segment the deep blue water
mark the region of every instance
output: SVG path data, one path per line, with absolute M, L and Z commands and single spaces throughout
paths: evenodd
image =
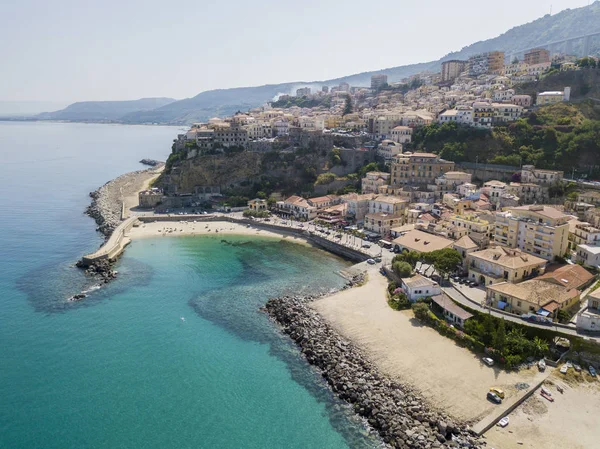
M 227 243 L 216 237 L 160 237 L 134 241 L 118 264 L 119 279 L 77 304 L 65 300 L 89 282 L 72 264 L 78 257 L 101 244 L 93 221 L 82 214 L 89 201 L 88 192 L 122 173 L 141 168 L 137 161 L 145 157 L 165 160 L 178 128 L 81 124 L 0 122 L 1 185 L 0 206 L 0 448 L 317 448 L 374 447 L 378 445 L 345 406 L 334 399 L 317 374 L 300 357 L 296 349 L 259 310 L 268 297 L 288 292 L 327 290 L 343 285 L 337 271 L 347 263 L 326 253 L 275 239 L 227 236 Z

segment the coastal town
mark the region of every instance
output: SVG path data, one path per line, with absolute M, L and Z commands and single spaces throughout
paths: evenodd
M 229 234 L 283 238 L 329 251 L 354 263 L 342 273 L 351 287 L 321 298 L 290 297 L 270 299 L 265 309 L 299 345 L 310 363 L 320 368 L 339 398 L 354 404 L 356 409 L 391 447 L 443 447 L 451 441 L 466 447 L 481 447 L 483 435 L 499 447 L 531 447 L 559 437 L 546 422 L 543 437 L 531 438 L 531 409 L 555 422 L 577 415 L 579 438 L 560 436 L 566 445 L 574 439 L 588 448 L 592 425 L 584 416 L 600 404 L 594 385 L 600 360 L 600 182 L 523 162 L 517 166 L 459 161 L 414 145 L 413 135 L 430 124 L 488 130 L 507 125 L 553 105 L 570 103 L 571 87 L 528 95 L 518 94 L 519 85 L 539 79 L 550 71 L 582 71 L 582 60 L 536 48 L 526 53 L 524 60 L 506 62 L 503 52 L 490 52 L 462 61 L 445 61 L 439 74 L 424 73 L 390 85 L 384 73 L 372 76 L 370 89 L 350 86 L 300 86 L 293 95 L 283 95 L 260 108 L 195 124 L 175 139 L 169 161 L 135 174 L 135 182 L 119 178 L 92 195 L 91 214 L 110 238 L 100 250 L 81 259 L 89 272 L 108 270 L 107 282 L 117 275 L 97 261 L 116 258 L 130 241 L 141 237 L 207 235 L 226 239 Z M 253 199 L 235 193 L 236 175 L 226 164 L 257 165 L 274 154 L 297 166 L 298 156 L 312 151 L 323 161 L 311 186 L 262 189 Z M 383 375 L 417 395 L 410 401 L 389 396 L 386 389 L 362 390 L 342 385 L 379 382 Z M 356 374 L 331 368 L 341 362 L 361 367 L 364 355 L 377 366 Z M 207 181 L 207 163 L 223 165 L 226 182 Z M 591 387 L 588 403 L 576 405 L 572 399 Z M 399 421 L 391 412 L 399 403 L 404 410 Z M 330 349 L 341 345 L 354 348 L 342 354 Z M 401 350 L 389 340 L 411 346 Z M 439 371 L 432 359 L 448 367 Z M 264 159 L 243 159 L 255 153 Z

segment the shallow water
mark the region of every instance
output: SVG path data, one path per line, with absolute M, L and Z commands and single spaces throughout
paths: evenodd
M 88 282 L 71 263 L 101 243 L 92 220 L 82 214 L 89 201 L 87 193 L 122 172 L 140 168 L 136 161 L 145 157 L 165 160 L 177 128 L 41 123 L 0 123 L 0 147 L 5 163 L 1 166 L 3 185 L 0 207 L 0 447 L 13 448 L 123 448 L 140 447 L 313 448 L 376 447 L 379 440 L 369 436 L 347 407 L 334 399 L 317 374 L 299 356 L 298 352 L 259 309 L 268 297 L 288 293 L 323 291 L 342 286 L 344 280 L 336 273 L 348 263 L 321 251 L 277 239 L 227 236 L 228 244 L 215 237 L 156 237 L 133 242 L 117 266 L 120 278 L 77 304 L 66 300 Z

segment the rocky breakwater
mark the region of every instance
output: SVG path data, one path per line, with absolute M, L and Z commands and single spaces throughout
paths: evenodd
M 380 374 L 375 366 L 367 360 L 353 344 L 339 335 L 307 303 L 315 298 L 286 296 L 269 300 L 265 307 L 266 312 L 281 326 L 283 331 L 301 348 L 302 353 L 308 362 L 318 368 L 333 391 L 338 397 L 352 405 L 356 413 L 365 418 L 370 426 L 377 431 L 386 444 L 394 448 L 481 448 L 486 443 L 464 426 L 458 424 L 447 416 L 428 407 L 411 388 L 392 381 Z
M 86 275 L 94 278 L 101 283 L 107 283 L 116 278 L 117 276 L 117 271 L 113 270 L 114 263 L 117 262 L 113 259 L 100 259 L 95 262 L 90 264 L 86 264 L 83 260 L 79 260 L 76 264 L 77 267 L 84 270 Z

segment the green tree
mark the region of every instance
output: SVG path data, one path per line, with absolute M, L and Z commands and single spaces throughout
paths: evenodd
M 427 322 L 428 320 L 429 314 L 429 310 L 428 306 L 424 303 L 415 303 L 412 305 L 412 309 L 416 318 L 421 321 L 423 322 Z
M 483 343 L 487 346 L 492 346 L 494 342 L 496 333 L 494 322 L 494 318 L 487 314 L 483 316 L 483 332 L 482 339 Z
M 397 275 L 401 278 L 405 278 L 411 276 L 412 272 L 412 267 L 409 263 L 401 261 L 396 261 L 392 263 L 392 268 Z
M 415 251 L 405 251 L 401 253 L 394 256 L 393 261 L 403 262 L 407 262 L 414 269 L 416 265 L 422 258 L 421 254 Z
M 548 343 L 544 340 L 536 336 L 531 342 L 531 350 L 536 357 L 541 357 L 546 353 L 548 352 L 549 348 L 549 347 Z
M 351 114 L 353 111 L 352 99 L 351 99 L 350 95 L 346 95 L 345 103 L 343 113 L 343 115 Z
M 504 319 L 500 319 L 496 331 L 494 342 L 494 348 L 502 352 L 504 349 L 506 342 L 506 335 L 505 324 Z
M 433 264 L 435 268 L 442 277 L 446 277 L 450 273 L 455 271 L 462 262 L 462 258 L 460 254 L 457 250 L 450 248 L 443 248 L 445 249 L 438 250 L 423 254 L 422 258 L 425 262 Z

